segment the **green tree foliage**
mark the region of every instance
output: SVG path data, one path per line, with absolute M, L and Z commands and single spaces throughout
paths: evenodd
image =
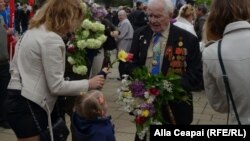
M 196 0 L 195 4 L 196 2 L 196 5 L 202 4 L 206 4 L 204 5 L 210 6 L 211 5 L 211 1 L 213 0 Z
M 96 3 L 98 3 L 114 7 L 117 7 L 122 5 L 123 6 L 127 6 L 132 7 L 133 5 L 133 0 L 95 0 Z

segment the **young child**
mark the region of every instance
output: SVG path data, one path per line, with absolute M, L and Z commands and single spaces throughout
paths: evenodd
M 72 116 L 72 123 L 73 137 L 75 141 L 115 141 L 114 130 L 114 128 L 111 122 L 111 118 L 110 116 L 106 116 L 107 109 L 107 105 L 106 103 L 102 92 L 97 90 L 92 90 L 82 95 L 77 98 L 75 103 L 74 112 Z

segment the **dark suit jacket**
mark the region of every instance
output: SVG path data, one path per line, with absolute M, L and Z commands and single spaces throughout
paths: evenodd
M 141 10 L 137 10 L 133 11 L 130 15 L 129 13 L 128 18 L 130 22 L 133 27 L 134 31 L 141 27 L 142 26 L 143 26 L 147 25 L 148 19 L 146 14 Z
M 186 63 L 187 63 L 186 71 L 182 75 L 181 86 L 186 90 L 188 95 L 192 98 L 192 96 L 189 92 L 197 89 L 201 86 L 199 84 L 203 82 L 202 75 L 202 69 L 201 54 L 199 48 L 199 43 L 197 38 L 190 33 L 182 29 L 171 24 L 170 27 L 169 35 L 166 48 L 170 46 L 174 49 L 179 46 L 178 45 L 180 37 L 182 37 L 183 47 L 187 49 Z M 132 75 L 132 72 L 135 68 L 144 66 L 147 58 L 147 51 L 150 44 L 150 41 L 153 35 L 153 32 L 149 26 L 144 26 L 136 31 L 134 34 L 133 40 L 131 48 L 130 53 L 134 54 L 134 58 L 133 63 L 125 64 L 125 73 Z M 192 122 L 193 114 L 193 109 L 192 104 L 180 103 L 171 103 L 170 105 L 173 111 L 177 124 L 189 124 Z M 167 74 L 170 64 L 166 56 L 164 56 L 161 71 L 163 74 Z M 163 115 L 169 123 L 169 118 L 163 108 Z

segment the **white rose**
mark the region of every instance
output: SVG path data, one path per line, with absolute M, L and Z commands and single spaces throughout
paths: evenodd
M 87 67 L 83 65 L 77 66 L 74 65 L 73 68 L 73 72 L 81 75 L 85 75 L 86 74 L 88 69 L 87 68 Z
M 81 26 L 86 29 L 91 29 L 93 23 L 88 19 L 86 19 L 82 22 Z
M 83 49 L 87 47 L 87 44 L 85 40 L 81 40 L 77 41 L 77 46 L 79 49 Z
M 96 39 L 102 42 L 100 43 L 104 43 L 107 39 L 107 36 L 103 35 L 100 36 Z
M 102 43 L 102 42 L 98 40 L 94 40 L 94 48 L 97 49 L 101 47 Z
M 96 22 L 95 25 L 97 29 L 97 31 L 104 31 L 105 30 L 105 26 L 102 24 L 98 22 Z
M 89 30 L 84 30 L 82 33 L 82 37 L 83 39 L 87 39 L 90 34 Z
M 72 65 L 74 65 L 76 63 L 74 59 L 70 56 L 67 58 L 67 61 Z
M 81 66 L 78 66 L 77 71 L 77 73 L 81 75 L 85 75 L 86 74 L 88 69 L 87 68 L 87 67 L 83 65 L 79 65 Z

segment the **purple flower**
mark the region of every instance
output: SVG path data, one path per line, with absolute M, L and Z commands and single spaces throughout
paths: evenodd
M 144 83 L 140 81 L 136 80 L 132 82 L 129 87 L 132 93 L 133 97 L 144 97 L 144 94 L 146 90 L 145 91 Z

